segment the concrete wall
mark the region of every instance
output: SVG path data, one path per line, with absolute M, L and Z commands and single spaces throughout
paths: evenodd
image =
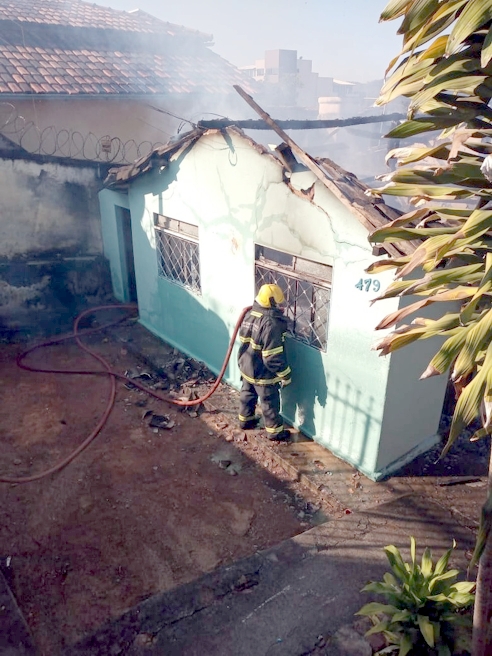
M 167 143 L 169 137 L 175 133 L 179 121 L 168 115 L 157 112 L 147 105 L 152 104 L 159 107 L 162 103 L 157 99 L 148 101 L 132 99 L 86 97 L 88 98 L 59 98 L 16 100 L 14 104 L 16 113 L 24 120 L 18 120 L 17 125 L 28 128 L 22 138 L 22 146 L 30 152 L 38 152 L 40 134 L 43 130 L 43 154 L 55 154 L 56 146 L 55 133 L 60 131 L 77 132 L 81 137 L 74 138 L 74 146 L 80 145 L 80 154 L 73 147 L 71 153 L 65 152 L 64 155 L 82 159 L 95 159 L 96 140 L 107 135 L 120 140 L 124 143 L 134 140 L 137 144 L 148 141 L 148 145 Z M 129 144 L 127 162 L 140 156 L 135 147 Z M 18 137 L 10 133 L 11 125 L 2 130 L 12 139 L 18 143 Z M 64 134 L 58 142 L 60 151 L 65 151 L 68 147 L 63 145 Z M 115 153 L 116 143 L 109 157 L 113 157 Z M 82 138 L 86 138 L 86 143 L 84 148 Z M 96 137 L 89 138 L 89 133 Z M 2 111 L 0 122 L 4 116 Z
M 0 339 L 8 340 L 67 329 L 79 309 L 108 296 L 110 289 L 107 262 L 102 256 L 102 243 L 97 195 L 101 185 L 96 167 L 62 164 L 16 159 L 0 159 Z
M 195 121 L 208 112 L 234 116 L 240 118 L 246 114 L 248 109 L 244 102 L 233 90 L 230 96 L 185 93 L 165 96 L 153 95 L 146 97 L 62 97 L 15 99 L 10 104 L 0 108 L 0 131 L 30 152 L 91 160 L 131 162 L 150 151 L 153 145 L 166 144 L 180 126 L 189 129 L 189 124 L 183 123 L 179 116 Z M 106 135 L 115 140 L 108 155 L 101 153 L 99 140 Z M 70 136 L 76 132 L 70 147 Z M 43 144 L 39 152 L 40 139 Z
M 252 302 L 254 295 L 254 247 L 257 243 L 333 266 L 333 282 L 326 353 L 291 339 L 287 346 L 294 373 L 292 385 L 283 392 L 283 412 L 285 417 L 341 457 L 354 464 L 370 476 L 377 478 L 381 469 L 408 452 L 408 434 L 395 435 L 388 459 L 381 454 L 382 425 L 388 423 L 385 438 L 392 430 L 385 416 L 393 359 L 380 357 L 370 348 L 378 336 L 373 329 L 383 316 L 397 308 L 399 300 L 393 299 L 370 306 L 370 300 L 377 295 L 371 281 L 368 293 L 357 286 L 360 279 L 372 279 L 363 272 L 373 259 L 365 230 L 349 211 L 321 183 L 316 182 L 313 203 L 292 189 L 310 186 L 314 180 L 310 173 L 294 174 L 291 188 L 283 181 L 281 168 L 276 160 L 259 152 L 243 139 L 235 136 L 228 145 L 221 135 L 211 134 L 202 138 L 189 153 L 181 156 L 160 172 L 154 171 L 137 179 L 131 184 L 128 197 L 132 220 L 140 322 L 162 338 L 217 370 L 221 364 L 229 338 L 241 309 Z M 154 228 L 154 212 L 199 226 L 202 294 L 194 294 L 158 275 Z M 396 407 L 406 404 L 402 409 L 415 441 L 420 442 L 435 432 L 438 424 L 424 413 L 416 417 L 408 415 L 408 400 L 419 380 L 406 378 L 404 386 L 395 387 L 391 402 Z M 114 212 L 109 206 L 125 202 L 106 189 L 101 195 L 106 252 L 117 270 L 119 257 L 115 243 Z M 231 384 L 239 386 L 239 376 L 234 353 L 226 377 Z M 426 364 L 418 353 L 413 362 L 423 370 Z M 378 277 L 382 289 L 389 281 L 389 275 Z M 435 390 L 437 404 L 442 403 L 443 391 Z

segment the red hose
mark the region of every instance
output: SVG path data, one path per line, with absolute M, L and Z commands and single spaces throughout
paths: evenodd
M 67 335 L 47 340 L 30 348 L 17 357 L 17 363 L 19 367 L 27 371 L 47 373 L 89 375 L 106 375 L 110 377 L 110 389 L 107 404 L 102 416 L 94 429 L 77 448 L 62 460 L 45 471 L 29 476 L 15 478 L 13 477 L 0 476 L 0 483 L 7 483 L 16 484 L 32 482 L 41 479 L 61 470 L 78 456 L 95 438 L 101 431 L 108 419 L 113 408 L 116 394 L 116 379 L 123 379 L 131 382 L 135 387 L 160 400 L 182 407 L 198 405 L 208 399 L 217 389 L 226 370 L 239 329 L 246 313 L 250 310 L 251 306 L 244 308 L 235 326 L 222 367 L 214 383 L 208 392 L 201 398 L 188 401 L 177 400 L 154 391 L 139 382 L 111 369 L 109 363 L 100 355 L 81 342 L 80 336 L 91 334 L 120 322 L 122 319 L 100 327 L 79 332 L 79 325 L 82 319 L 89 315 L 101 310 L 116 309 L 138 309 L 135 304 L 97 306 L 85 311 L 78 315 L 74 322 L 73 332 Z M 82 370 L 57 370 L 37 368 L 27 365 L 23 362 L 27 355 L 35 350 L 64 341 L 73 337 L 79 347 L 97 360 L 103 365 L 104 369 L 92 371 Z

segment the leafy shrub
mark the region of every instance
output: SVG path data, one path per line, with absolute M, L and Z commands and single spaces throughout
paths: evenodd
M 383 581 L 368 583 L 361 591 L 374 593 L 385 596 L 388 604 L 372 602 L 363 606 L 356 615 L 369 616 L 374 625 L 366 634 L 383 633 L 389 646 L 377 653 L 386 654 L 398 651 L 398 656 L 422 655 L 450 656 L 467 650 L 471 634 L 471 615 L 464 610 L 473 605 L 475 582 L 456 581 L 460 571 L 448 568 L 449 558 L 457 543 L 441 557 L 434 567 L 431 551 L 426 547 L 419 565 L 416 559 L 416 540 L 411 536 L 411 563 L 404 562 L 400 552 L 393 544 L 384 549 L 393 572 L 384 574 Z

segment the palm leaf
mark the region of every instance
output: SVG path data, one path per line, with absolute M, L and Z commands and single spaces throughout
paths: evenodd
M 460 45 L 473 33 L 492 19 L 492 6 L 488 0 L 470 0 L 466 5 L 456 22 L 449 37 L 446 51 L 448 55 L 456 52 Z
M 422 337 L 425 332 L 425 328 L 420 327 L 418 328 L 411 328 L 406 325 L 404 332 L 395 331 L 378 342 L 372 349 L 380 351 L 380 355 L 386 355 L 392 352 L 410 344 Z
M 406 286 L 399 292 L 402 296 L 411 294 L 426 295 L 440 291 L 443 285 L 454 284 L 458 284 L 477 283 L 481 278 L 481 264 L 474 264 L 450 269 L 441 269 L 428 273 L 422 278 L 415 281 L 402 281 Z
M 386 6 L 383 10 L 380 17 L 380 21 L 387 21 L 396 19 L 404 14 L 408 6 L 412 4 L 413 0 L 391 0 Z
M 434 80 L 424 85 L 423 90 L 414 94 L 411 102 L 410 109 L 414 111 L 418 110 L 423 104 L 434 98 L 438 94 L 443 91 L 455 90 L 461 93 L 473 93 L 482 84 L 487 80 L 487 75 L 469 75 L 465 76 L 457 71 L 453 76 L 449 75 L 445 75 Z
M 381 194 L 396 196 L 404 196 L 414 198 L 450 200 L 463 199 L 469 198 L 473 195 L 472 191 L 465 188 L 443 186 L 428 184 L 426 185 L 422 184 L 420 185 L 396 183 L 391 183 L 377 190 Z
M 460 319 L 463 324 L 468 323 L 471 319 L 472 315 L 483 298 L 484 295 L 492 291 L 492 253 L 488 252 L 486 256 L 485 268 L 484 275 L 477 290 L 473 295 L 469 303 L 466 304 L 462 310 Z
M 421 380 L 442 374 L 449 369 L 451 365 L 460 352 L 464 344 L 467 334 L 471 330 L 471 326 L 459 328 L 457 333 L 446 340 L 437 353 L 430 362 L 427 368 L 420 377 Z
M 388 315 L 376 326 L 376 330 L 386 329 L 397 323 L 422 308 L 437 302 L 451 302 L 467 298 L 471 295 L 473 295 L 473 291 L 470 291 L 470 288 L 457 288 L 447 291 L 441 292 L 430 297 L 416 302 L 398 310 Z
M 440 252 L 446 252 L 450 239 L 449 235 L 447 234 L 448 230 L 445 228 L 445 235 L 437 235 L 422 242 L 415 251 L 411 257 L 409 262 L 399 270 L 396 277 L 399 278 L 403 278 L 411 273 L 418 267 L 431 260 L 431 258 L 439 259 L 443 256 L 437 257 Z
M 397 268 L 405 263 L 409 260 L 409 256 L 404 258 L 389 258 L 385 260 L 382 260 L 375 262 L 369 266 L 366 270 L 367 273 L 375 274 L 380 273 L 387 270 Z
M 445 3 L 441 3 L 440 7 L 435 12 L 421 28 L 414 33 L 412 37 L 406 40 L 403 48 L 400 54 L 402 55 L 413 50 L 417 47 L 421 46 L 429 41 L 436 35 L 441 33 L 454 22 L 457 14 L 461 8 L 469 0 L 449 0 Z
M 460 230 L 456 233 L 455 238 L 478 236 L 488 231 L 492 226 L 492 210 L 488 209 L 489 210 L 475 210 L 470 216 Z
M 427 146 L 423 147 L 401 148 L 390 150 L 386 158 L 387 160 L 393 157 L 397 157 L 400 165 L 412 163 L 431 157 L 447 160 L 449 153 L 449 148 L 447 143 L 441 143 L 431 147 Z M 419 210 L 425 212 L 426 210 Z
M 476 322 L 469 325 L 463 345 L 454 365 L 452 376 L 453 380 L 472 373 L 475 370 L 477 354 L 481 350 L 487 345 L 491 338 L 492 334 L 492 310 L 489 310 Z
M 393 139 L 404 139 L 415 135 L 434 130 L 438 130 L 455 125 L 456 123 L 456 118 L 440 117 L 423 117 L 406 121 L 397 126 L 385 135 L 385 137 Z
M 487 66 L 492 58 L 492 26 L 488 32 L 483 44 L 481 54 L 481 65 L 484 69 Z
M 416 31 L 425 24 L 428 18 L 434 14 L 439 4 L 439 0 L 415 0 L 408 8 L 405 14 L 405 17 L 397 33 L 405 35 L 405 40 L 408 40 L 408 34 Z
M 413 89 L 419 89 L 422 85 L 422 80 L 431 69 L 433 65 L 432 60 L 419 61 L 416 57 L 412 56 L 403 61 L 391 75 L 380 91 L 380 95 L 375 104 L 378 105 L 385 104 L 399 95 L 407 94 Z
M 440 58 L 445 55 L 448 38 L 447 34 L 446 36 L 441 36 L 434 40 L 432 44 L 424 51 L 421 57 L 423 59 L 431 59 L 435 60 Z
M 489 344 L 483 365 L 474 378 L 463 390 L 459 398 L 455 409 L 448 439 L 440 457 L 443 458 L 447 453 L 463 429 L 471 423 L 475 418 L 479 416 L 481 403 L 484 395 L 487 377 L 487 369 L 492 367 L 492 345 Z

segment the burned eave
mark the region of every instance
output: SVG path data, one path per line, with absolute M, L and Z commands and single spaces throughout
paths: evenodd
M 303 162 L 298 162 L 289 144 L 283 142 L 275 150 L 275 155 L 264 146 L 256 142 L 239 128 L 233 127 L 218 129 L 206 129 L 198 127 L 165 145 L 155 148 L 151 153 L 137 160 L 133 164 L 110 169 L 109 174 L 105 181 L 105 186 L 114 190 L 126 190 L 132 180 L 157 168 L 167 165 L 186 149 L 192 148 L 199 139 L 208 134 L 221 134 L 227 142 L 234 135 L 241 137 L 261 155 L 274 159 L 278 165 L 282 165 L 284 181 L 293 192 L 294 190 L 288 179 L 291 174 L 300 170 L 316 169 L 316 176 L 359 221 L 371 233 L 401 216 L 401 212 L 388 206 L 380 199 L 367 196 L 368 187 L 353 174 L 347 171 L 328 158 L 315 159 L 303 151 Z M 400 257 L 411 254 L 415 249 L 418 242 L 400 242 L 396 244 L 384 244 L 379 247 L 392 257 Z M 308 191 L 295 194 L 309 201 L 314 202 L 314 184 Z M 297 145 L 295 150 L 301 150 Z

